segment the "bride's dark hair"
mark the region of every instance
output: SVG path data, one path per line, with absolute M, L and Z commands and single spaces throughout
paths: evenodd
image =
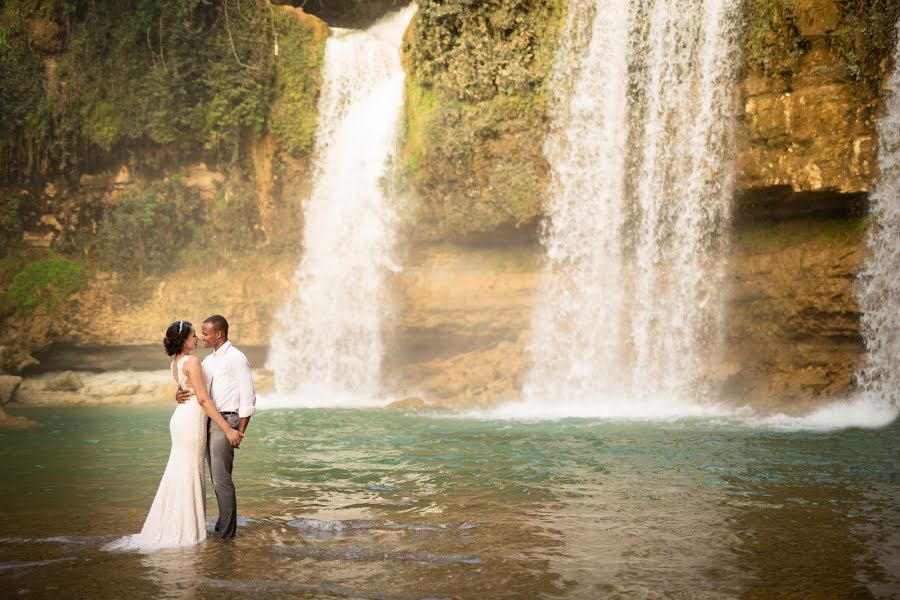
M 166 331 L 166 335 L 163 342 L 166 352 L 168 356 L 173 356 L 181 352 L 185 343 L 193 328 L 192 324 L 187 321 L 176 321 L 171 324 Z

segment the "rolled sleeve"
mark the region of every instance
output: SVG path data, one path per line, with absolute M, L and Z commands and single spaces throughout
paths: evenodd
M 238 413 L 241 418 L 253 416 L 256 411 L 256 397 L 249 363 L 245 356 L 240 355 L 236 363 L 236 377 L 238 385 L 239 399 L 239 408 Z

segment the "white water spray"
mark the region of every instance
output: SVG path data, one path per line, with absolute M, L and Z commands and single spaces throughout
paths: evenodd
M 318 108 L 319 122 L 316 136 L 314 182 L 311 196 L 304 204 L 304 255 L 295 274 L 295 294 L 278 313 L 267 366 L 274 371 L 279 404 L 302 405 L 370 404 L 378 394 L 382 353 L 381 320 L 386 311 L 385 273 L 397 269 L 392 257 L 396 216 L 388 190 L 402 107 L 404 74 L 400 60 L 400 45 L 403 34 L 416 9 L 414 3 L 364 31 L 334 30 L 326 45 L 322 90 Z
M 868 255 L 861 274 L 860 289 L 860 303 L 863 313 L 861 324 L 867 350 L 866 362 L 857 374 L 863 400 L 871 404 L 900 409 L 900 43 L 895 47 L 893 71 L 889 81 L 885 102 L 885 111 L 878 123 L 878 160 L 880 176 L 870 197 L 872 223 L 869 229 L 867 241 Z M 897 23 L 897 34 L 900 39 L 900 22 Z
M 548 255 L 541 293 L 533 318 L 532 353 L 536 362 L 524 388 L 526 404 L 539 413 L 628 416 L 694 412 L 686 407 L 706 392 L 701 374 L 718 342 L 721 286 L 732 190 L 729 131 L 739 7 L 736 0 L 572 0 L 557 56 L 551 86 L 555 94 L 551 133 L 544 149 L 551 169 L 549 219 L 543 236 Z

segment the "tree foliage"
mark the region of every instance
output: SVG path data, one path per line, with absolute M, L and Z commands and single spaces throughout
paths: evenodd
M 52 256 L 28 264 L 16 274 L 3 299 L 3 304 L 14 308 L 18 314 L 28 314 L 41 304 L 46 304 L 49 310 L 53 310 L 61 300 L 65 299 L 81 288 L 87 278 L 81 263 L 59 256 Z
M 68 173 L 115 152 L 129 149 L 137 162 L 160 146 L 177 144 L 180 151 L 204 149 L 229 162 L 236 161 L 243 133 L 262 133 L 275 95 L 274 12 L 268 0 L 111 0 L 101 3 L 90 0 L 38 2 L 31 0 L 8 0 L 0 14 L 0 94 L 4 107 L 0 132 L 6 151 L 2 158 L 7 179 L 47 173 L 50 169 Z M 31 148 L 31 158 L 10 148 Z

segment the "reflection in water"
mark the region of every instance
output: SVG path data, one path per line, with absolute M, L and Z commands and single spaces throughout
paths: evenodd
M 158 598 L 176 599 L 197 598 L 201 592 L 204 575 L 204 557 L 200 547 L 191 548 L 159 550 L 155 552 L 140 554 L 140 563 L 143 568 L 142 572 L 150 584 L 156 587 Z
M 0 526 L 0 587 L 11 594 L 29 591 L 48 596 L 77 585 L 81 596 L 99 598 L 285 597 L 458 598 L 737 597 L 891 597 L 900 593 L 897 464 L 900 423 L 881 430 L 822 433 L 770 431 L 711 421 L 634 422 L 582 419 L 529 423 L 371 410 L 290 410 L 262 412 L 237 456 L 236 477 L 242 521 L 236 543 L 209 540 L 195 548 L 149 554 L 99 552 L 104 542 L 133 529 L 145 515 L 168 450 L 168 440 L 161 434 L 169 408 L 30 409 L 26 415 L 45 424 L 44 430 L 0 433 L 7 456 L 0 466 Z
M 803 436 L 800 440 L 785 434 L 764 434 L 754 438 L 742 450 L 747 463 L 724 477 L 729 481 L 729 504 L 740 509 L 734 512 L 731 525 L 742 542 L 742 566 L 752 575 L 752 585 L 745 595 L 750 598 L 801 597 L 814 593 L 830 597 L 893 597 L 898 593 L 900 544 L 895 534 L 900 523 L 896 440 L 881 446 L 879 432 L 858 431 L 849 436 Z M 790 446 L 790 453 L 774 455 L 766 449 L 776 444 Z M 897 426 L 895 422 L 889 435 L 896 436 Z M 822 445 L 827 445 L 829 452 L 823 454 Z
M 746 502 L 733 518 L 733 525 L 738 530 L 746 551 L 745 560 L 753 575 L 753 582 L 746 596 L 752 598 L 799 597 L 810 592 L 810 580 L 815 580 L 815 588 L 836 597 L 867 597 L 870 583 L 884 580 L 880 567 L 871 561 L 865 544 L 869 536 L 859 536 L 854 527 L 856 519 L 852 507 L 862 502 L 860 497 L 837 495 L 819 487 L 783 486 L 766 492 L 760 497 L 761 490 L 746 489 L 747 497 L 760 499 Z M 798 529 L 806 534 L 798 537 Z

